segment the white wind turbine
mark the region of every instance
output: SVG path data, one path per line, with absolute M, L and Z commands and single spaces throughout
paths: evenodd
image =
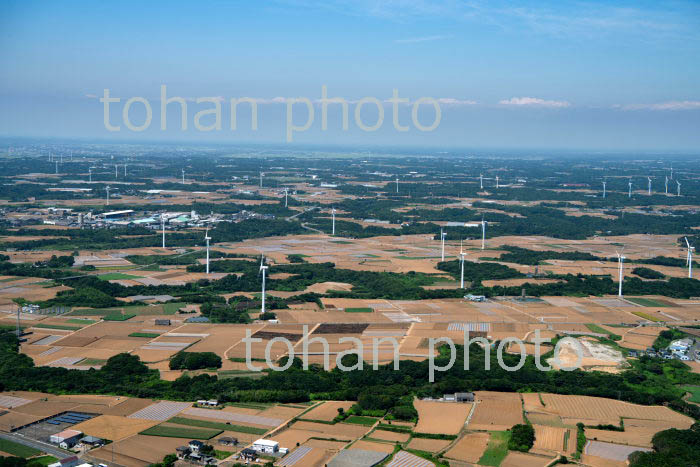
M 460 289 L 464 289 L 464 267 L 465 257 L 466 253 L 463 250 L 462 240 L 460 243 L 460 261 L 461 265 L 460 284 Z
M 89 181 L 91 184 L 91 178 L 92 172 L 91 168 L 87 169 L 89 170 Z
M 483 190 L 483 174 L 480 174 L 479 178 L 480 180 L 480 189 Z
M 680 181 L 676 181 L 677 185 L 677 196 L 680 196 L 681 190 L 681 185 Z
M 209 237 L 208 232 L 208 227 L 207 227 L 204 238 L 206 243 L 206 274 L 209 275 L 210 267 L 210 260 L 209 262 L 210 257 L 209 250 L 211 237 Z
M 59 164 L 58 159 L 55 163 L 55 173 L 58 174 L 58 166 Z
M 398 195 L 399 191 L 399 178 L 396 178 L 396 192 Z
M 499 186 L 499 176 L 497 176 L 495 177 L 496 183 L 496 187 L 498 190 Z
M 185 168 L 181 169 L 182 177 L 182 184 L 185 184 L 185 169 L 183 169 Z
M 603 187 L 603 199 L 607 198 L 606 197 L 606 185 L 607 183 L 604 179 L 602 183 Z
M 484 250 L 485 248 L 485 237 L 486 227 L 486 223 L 483 217 L 482 218 L 481 226 L 482 228 L 482 240 L 481 249 Z
M 126 179 L 127 175 L 127 165 L 125 162 L 124 167 L 124 176 Z
M 332 236 L 336 235 L 335 234 L 335 217 L 336 209 L 333 207 L 331 211 L 332 217 Z
M 268 266 L 264 264 L 264 254 L 261 258 L 260 272 L 262 275 L 262 282 L 261 305 L 261 313 L 265 313 L 265 290 L 266 272 L 268 268 Z
M 110 203 L 110 187 L 108 184 L 106 187 L 106 193 L 107 197 L 106 200 L 106 204 L 109 205 Z
M 652 181 L 651 177 L 647 177 L 648 179 L 648 195 L 651 196 L 651 187 Z
M 631 180 L 629 180 L 628 185 L 628 198 L 631 198 L 632 194 L 632 184 Z
M 444 262 L 445 258 L 445 244 L 446 232 L 441 228 L 440 234 L 441 240 L 441 261 Z
M 623 276 L 623 263 L 625 258 L 622 254 L 624 250 L 624 246 L 621 251 L 617 252 L 616 250 L 616 253 L 618 258 L 619 266 L 619 279 L 618 292 L 618 296 L 621 297 L 623 296 L 622 290 Z
M 259 175 L 260 180 L 259 183 L 260 188 L 264 187 L 263 186 L 263 172 L 261 171 Z
M 695 249 L 695 247 L 691 247 L 687 238 L 688 237 L 684 237 L 687 247 L 687 255 L 688 273 L 688 277 L 692 279 L 692 269 L 693 253 Z
M 665 194 L 668 195 L 668 180 L 669 180 L 668 176 L 665 176 Z
M 288 207 L 288 189 L 286 186 L 284 190 L 285 192 L 285 208 Z
M 165 236 L 166 232 L 165 225 L 165 215 L 163 214 L 161 214 L 161 218 L 162 236 L 162 248 L 164 249 L 166 248 L 165 243 Z

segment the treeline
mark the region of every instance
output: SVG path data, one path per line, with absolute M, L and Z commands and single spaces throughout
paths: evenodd
M 26 390 L 59 393 L 116 394 L 138 397 L 177 400 L 217 399 L 221 401 L 298 402 L 312 399 L 356 400 L 363 410 L 386 410 L 390 413 L 401 411 L 413 397 L 439 396 L 448 393 L 477 390 L 535 392 L 597 396 L 643 404 L 662 404 L 696 418 L 700 417 L 700 407 L 682 401 L 683 391 L 662 371 L 652 384 L 645 384 L 647 377 L 643 368 L 635 366 L 621 373 L 541 371 L 535 366 L 534 357 L 528 355 L 521 369 L 509 371 L 496 364 L 489 371 L 484 368 L 485 351 L 475 343 L 469 350 L 470 371 L 464 370 L 464 349 L 457 344 L 454 365 L 443 372 L 436 372 L 434 383 L 429 382 L 429 361 L 402 361 L 398 370 L 394 370 L 392 365 L 384 365 L 375 370 L 366 363 L 362 369 L 341 372 L 338 368 L 327 372 L 315 364 L 305 371 L 297 362 L 284 372 L 270 372 L 259 378 L 242 378 L 220 379 L 211 375 L 183 376 L 174 381 L 160 381 L 157 371 L 148 369 L 135 355 L 121 354 L 111 357 L 101 369 L 83 371 L 52 367 L 36 367 L 28 356 L 18 353 L 17 337 L 6 331 L 0 335 L 0 379 L 8 390 Z M 681 362 L 674 362 L 676 375 L 682 377 L 685 384 L 699 384 L 700 377 Z M 446 348 L 442 347 L 434 365 L 447 366 L 450 356 Z M 515 368 L 521 357 L 505 353 L 503 357 L 505 365 Z M 357 355 L 345 355 L 344 363 L 350 365 Z M 495 361 L 495 350 L 491 349 L 491 360 Z

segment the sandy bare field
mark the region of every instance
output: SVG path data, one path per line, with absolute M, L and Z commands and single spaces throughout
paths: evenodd
M 414 406 L 418 412 L 419 419 L 415 431 L 423 433 L 433 433 L 456 434 L 462 429 L 471 408 L 471 404 L 467 403 L 455 403 L 431 401 L 424 401 L 415 399 Z
M 355 403 L 351 401 L 326 401 L 304 414 L 303 418 L 309 420 L 315 420 L 332 421 L 338 414 L 338 407 L 347 410 Z
M 137 434 L 142 431 L 158 424 L 158 421 L 135 419 L 111 415 L 103 415 L 71 427 L 86 434 L 105 439 L 117 441 Z
M 437 452 L 441 451 L 448 446 L 452 442 L 449 440 L 441 440 L 421 438 L 413 438 L 407 446 L 409 449 L 413 449 L 425 451 L 430 452 Z
M 469 424 L 469 429 L 478 430 L 498 431 L 510 429 L 513 425 L 523 423 L 521 399 L 519 394 L 515 393 L 511 393 L 480 391 L 475 393 L 475 397 L 477 402 L 474 414 Z
M 490 436 L 488 433 L 467 433 L 449 450 L 445 454 L 446 457 L 470 463 L 476 464 L 483 454 L 488 444 Z

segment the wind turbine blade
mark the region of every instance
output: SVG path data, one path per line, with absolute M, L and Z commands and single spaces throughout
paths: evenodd
M 687 238 L 688 237 L 684 237 L 686 243 L 688 248 L 690 248 L 689 242 Z

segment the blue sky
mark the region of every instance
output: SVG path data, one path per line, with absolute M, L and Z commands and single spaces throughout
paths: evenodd
M 330 110 L 327 131 L 321 131 L 318 103 L 314 122 L 308 131 L 295 134 L 295 142 L 518 148 L 544 148 L 694 151 L 700 145 L 700 1 L 442 1 L 398 0 L 391 1 L 283 0 L 239 2 L 101 2 L 73 1 L 55 2 L 5 1 L 0 4 L 0 116 L 0 135 L 124 139 L 285 142 L 285 106 L 274 99 L 301 96 L 318 101 L 322 85 L 328 86 L 329 96 L 350 100 L 350 129 L 342 132 L 340 112 Z M 160 130 L 160 85 L 167 85 L 169 95 L 187 98 L 214 96 L 223 98 L 223 114 L 228 115 L 227 99 L 246 96 L 260 99 L 258 131 L 242 123 L 232 132 L 224 116 L 222 131 L 198 132 L 192 128 L 193 114 L 207 106 L 189 102 L 190 130 Z M 353 106 L 362 97 L 390 98 L 394 88 L 411 100 L 426 96 L 440 99 L 442 118 L 435 132 L 396 131 L 391 124 L 391 106 L 385 103 L 385 122 L 377 132 L 361 132 L 353 122 Z M 98 98 L 106 87 L 123 101 L 111 112 L 118 124 L 124 100 L 135 95 L 148 99 L 153 108 L 153 122 L 146 132 L 108 132 L 103 125 L 103 107 Z M 429 124 L 434 111 L 421 106 L 418 117 Z M 179 109 L 168 106 L 168 123 L 179 122 Z M 410 122 L 411 107 L 400 106 L 400 121 Z M 297 105 L 293 119 L 304 122 L 306 108 Z M 132 121 L 143 121 L 144 113 L 134 104 Z M 362 111 L 367 123 L 376 120 L 376 110 Z M 241 121 L 251 117 L 242 110 Z

